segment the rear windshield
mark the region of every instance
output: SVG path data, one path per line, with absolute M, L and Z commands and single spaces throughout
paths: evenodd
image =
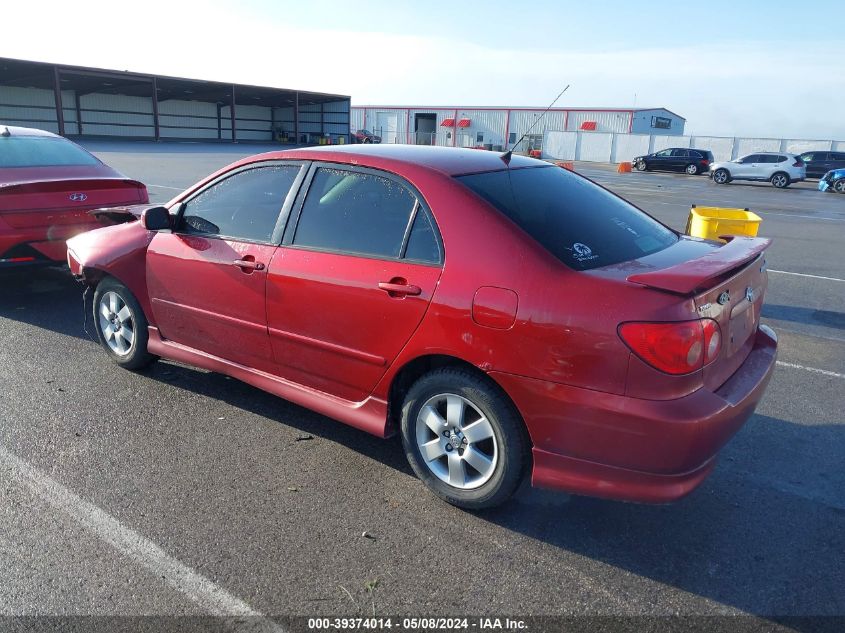
M 561 261 L 575 270 L 587 270 L 639 258 L 664 249 L 675 243 L 678 238 L 676 234 L 635 207 L 588 180 L 561 168 L 549 166 L 515 169 L 462 176 L 456 178 L 498 209 Z
M 96 165 L 100 162 L 89 153 L 78 146 L 62 138 L 30 136 L 13 136 L 9 137 L 0 137 L 0 168 L 21 167 L 66 166 L 75 166 Z

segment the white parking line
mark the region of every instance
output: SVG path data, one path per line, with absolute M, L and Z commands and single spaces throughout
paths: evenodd
M 95 505 L 83 499 L 47 475 L 0 445 L 0 467 L 10 472 L 11 478 L 23 484 L 39 497 L 83 526 L 121 553 L 164 580 L 170 586 L 180 592 L 214 616 L 248 617 L 258 631 L 283 631 L 280 626 L 222 588 L 169 555 L 156 544 L 129 528 Z
M 830 277 L 801 273 L 769 269 L 768 272 L 773 273 L 812 278 L 816 279 L 834 281 L 841 282 L 845 282 L 845 279 Z
M 789 363 L 781 361 L 776 361 L 777 366 L 778 365 L 795 369 L 800 369 L 828 376 L 845 379 L 845 374 L 843 374 L 827 370 L 804 366 L 799 364 Z
M 785 213 L 767 212 L 764 211 L 759 213 L 765 218 L 767 216 L 776 216 L 809 219 L 827 221 L 836 221 L 845 222 L 845 218 L 837 218 L 823 217 L 808 215 L 802 215 L 789 213 Z

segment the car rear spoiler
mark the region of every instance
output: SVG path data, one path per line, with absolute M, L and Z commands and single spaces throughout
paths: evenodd
M 772 240 L 765 238 L 736 237 L 724 236 L 728 241 L 725 245 L 704 255 L 661 270 L 634 274 L 627 277 L 627 281 L 656 289 L 683 295 L 689 295 L 713 286 L 756 258 L 770 246 Z

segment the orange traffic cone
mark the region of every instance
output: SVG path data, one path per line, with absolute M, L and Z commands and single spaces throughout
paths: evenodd
M 632 173 L 632 162 L 621 162 L 618 166 L 617 173 Z

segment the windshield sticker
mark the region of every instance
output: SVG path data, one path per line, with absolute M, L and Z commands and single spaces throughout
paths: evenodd
M 596 259 L 599 257 L 593 254 L 592 248 L 582 243 L 574 243 L 571 249 L 573 260 L 580 262 L 584 262 Z

